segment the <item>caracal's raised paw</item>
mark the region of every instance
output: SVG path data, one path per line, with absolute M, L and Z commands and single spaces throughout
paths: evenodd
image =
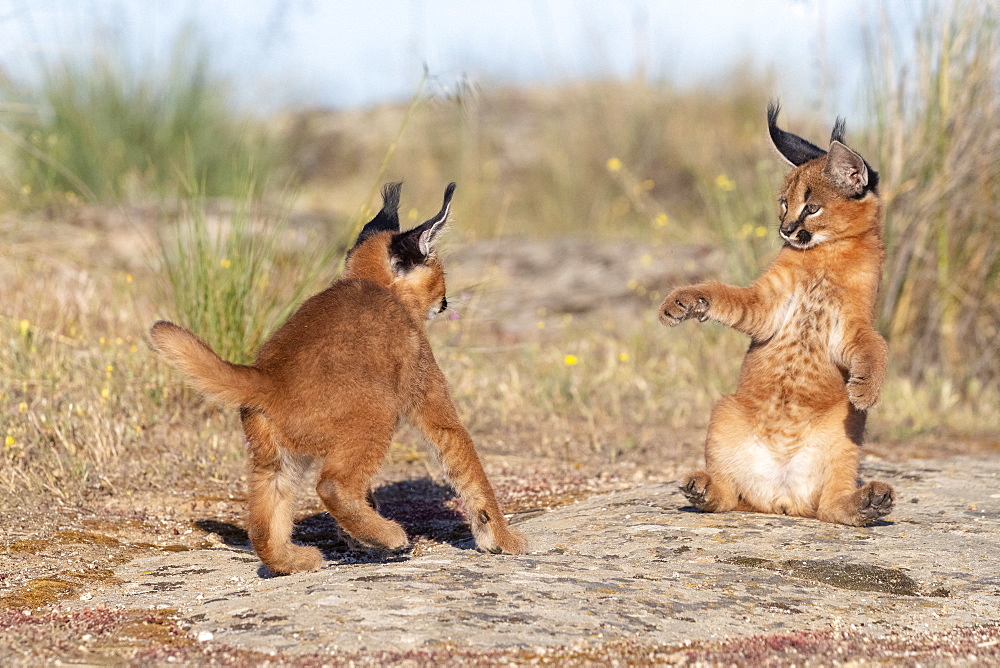
M 687 286 L 674 289 L 661 304 L 659 318 L 662 324 L 669 326 L 674 326 L 687 319 L 696 318 L 702 322 L 708 319 L 709 300 L 702 290 L 692 286 Z

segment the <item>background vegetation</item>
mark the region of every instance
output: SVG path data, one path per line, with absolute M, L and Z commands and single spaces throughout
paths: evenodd
M 189 193 L 186 182 L 193 176 L 208 196 L 232 195 L 240 183 L 240 163 L 253 162 L 257 170 L 270 171 L 278 165 L 260 124 L 234 114 L 228 101 L 231 96 L 226 78 L 212 70 L 208 48 L 193 31 L 179 36 L 169 63 L 140 66 L 126 56 L 125 46 L 113 39 L 93 43 L 89 58 L 81 61 L 69 55 L 54 61 L 39 56 L 30 81 L 4 80 L 0 93 L 4 103 L 2 130 L 6 145 L 7 179 L 0 200 L 0 206 L 32 209 L 63 204 L 143 201 L 152 194 L 179 196 Z
M 423 85 L 410 104 L 349 112 L 298 111 L 276 119 L 243 119 L 226 105 L 226 85 L 196 41 L 179 44 L 167 69 L 132 71 L 111 53 L 84 63 L 39 63 L 41 76 L 31 82 L 6 81 L 0 118 L 0 287 L 0 438 L 0 488 L 8 500 L 21 490 L 38 490 L 67 501 L 82 494 L 238 479 L 241 456 L 235 417 L 202 403 L 148 350 L 142 337 L 154 319 L 167 316 L 191 327 L 232 360 L 246 360 L 295 303 L 336 276 L 343 249 L 373 205 L 381 181 L 406 179 L 406 202 L 437 203 L 443 183 L 459 181 L 451 245 L 510 237 L 525 241 L 581 237 L 596 245 L 628 241 L 646 248 L 635 270 L 675 262 L 679 249 L 720 248 L 722 268 L 690 262 L 683 275 L 720 271 L 725 279 L 746 283 L 776 251 L 774 195 L 785 170 L 767 145 L 763 112 L 772 86 L 766 76 L 740 70 L 722 85 L 686 90 L 651 81 L 596 81 L 545 89 L 465 88 L 442 95 Z M 997 448 L 1000 304 L 1000 61 L 996 5 L 959 1 L 924 16 L 913 59 L 899 60 L 890 29 L 875 29 L 870 38 L 871 127 L 852 122 L 848 138 L 882 173 L 889 252 L 880 325 L 891 342 L 893 373 L 871 428 L 877 442 L 905 441 L 903 448 L 874 447 L 884 457 Z M 661 331 L 653 310 L 665 285 L 629 284 L 638 306 L 630 318 L 539 311 L 536 331 L 503 338 L 490 329 L 473 282 L 452 286 L 462 318 L 430 328 L 464 417 L 486 453 L 604 471 L 612 463 L 666 476 L 697 458 L 711 403 L 734 384 L 745 340 L 715 326 Z M 785 125 L 816 141 L 828 135 L 831 122 L 788 100 Z M 413 434 L 401 434 L 393 457 L 414 458 Z M 415 222 L 430 213 L 404 207 L 404 218 Z

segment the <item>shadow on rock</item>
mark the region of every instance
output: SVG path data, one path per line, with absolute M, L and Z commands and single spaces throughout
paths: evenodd
M 392 482 L 373 491 L 372 499 L 376 508 L 382 515 L 401 524 L 405 530 L 412 544 L 422 540 L 447 543 L 463 549 L 473 549 L 474 544 L 467 520 L 459 509 L 457 496 L 450 486 L 438 483 L 428 478 Z M 298 544 L 314 546 L 321 550 L 327 560 L 350 563 L 382 563 L 406 561 L 409 549 L 390 553 L 361 546 L 344 534 L 335 520 L 324 511 L 298 519 L 291 538 Z M 201 531 L 218 535 L 227 546 L 244 550 L 253 550 L 246 530 L 233 524 L 212 519 L 203 519 L 194 522 Z M 270 571 L 262 565 L 260 577 L 272 577 Z
M 391 483 L 374 490 L 371 500 L 379 513 L 403 526 L 412 544 L 421 541 L 444 542 L 460 548 L 473 548 L 471 531 L 464 516 L 458 508 L 458 498 L 451 487 L 426 478 Z M 409 549 L 391 553 L 360 546 L 342 531 L 335 520 L 324 512 L 303 518 L 297 522 L 292 538 L 297 542 L 318 547 L 327 559 L 352 563 L 382 563 L 407 560 Z
M 196 520 L 195 524 L 200 530 L 217 535 L 223 542 L 226 546 L 242 549 L 251 549 L 252 547 L 246 530 L 230 523 L 211 519 Z

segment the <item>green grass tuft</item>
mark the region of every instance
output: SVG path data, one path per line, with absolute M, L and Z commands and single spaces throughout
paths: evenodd
M 12 198 L 4 204 L 30 208 L 77 202 L 116 202 L 141 200 L 153 194 L 182 195 L 184 178 L 192 169 L 208 195 L 230 193 L 239 180 L 239 161 L 253 159 L 261 171 L 276 164 L 276 155 L 260 130 L 250 120 L 242 119 L 231 109 L 228 80 L 212 71 L 207 47 L 189 32 L 178 39 L 168 65 L 140 67 L 131 60 L 122 45 L 93 49 L 90 59 L 39 59 L 32 76 L 23 81 L 6 81 L 0 89 L 0 102 L 17 111 L 4 115 L 0 135 L 10 157 L 6 177 Z

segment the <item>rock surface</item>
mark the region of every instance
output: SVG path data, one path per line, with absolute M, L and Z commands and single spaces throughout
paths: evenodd
M 115 570 L 121 585 L 84 593 L 78 606 L 174 609 L 199 641 L 286 656 L 309 652 L 431 649 L 445 646 L 477 649 L 521 647 L 540 648 L 631 639 L 650 644 L 674 644 L 795 631 L 859 629 L 873 637 L 904 632 L 932 632 L 1000 621 L 1000 461 L 958 457 L 952 460 L 867 465 L 863 475 L 893 483 L 899 497 L 893 514 L 873 527 L 853 528 L 788 517 L 737 513 L 701 514 L 686 506 L 674 483 L 652 483 L 589 498 L 552 511 L 520 514 L 515 520 L 531 542 L 531 555 L 497 556 L 478 553 L 462 535 L 446 543 L 422 543 L 410 554 L 352 560 L 339 553 L 318 572 L 270 578 L 252 551 L 232 536 L 211 549 L 185 551 L 134 560 Z

